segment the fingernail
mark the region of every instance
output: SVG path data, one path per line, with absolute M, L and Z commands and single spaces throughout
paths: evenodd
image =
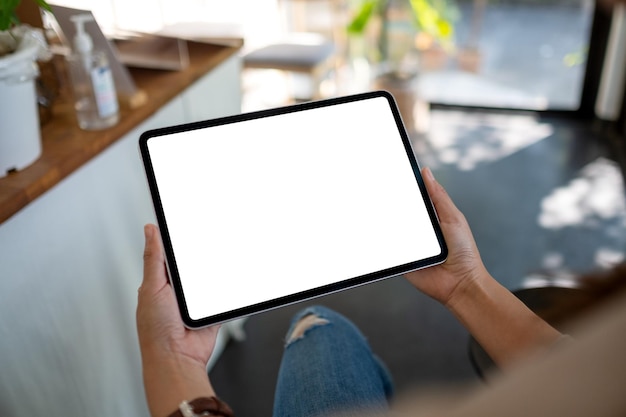
M 427 166 L 424 170 L 424 174 L 426 178 L 430 181 L 436 181 L 432 172 L 430 168 L 428 167 Z
M 144 234 L 146 241 L 150 240 L 152 237 L 153 232 L 153 228 L 149 225 L 145 225 L 144 228 Z

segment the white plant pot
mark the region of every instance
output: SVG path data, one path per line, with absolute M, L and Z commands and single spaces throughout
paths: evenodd
M 38 73 L 38 69 L 35 63 L 39 47 L 38 43 L 29 37 L 25 37 L 18 48 L 14 53 L 0 58 L 0 178 L 6 176 L 9 172 L 22 169 L 28 166 L 38 159 L 41 154 L 41 139 L 35 82 Z

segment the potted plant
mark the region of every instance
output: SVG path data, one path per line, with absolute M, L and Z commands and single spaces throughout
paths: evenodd
M 21 25 L 16 14 L 16 10 L 20 4 L 20 0 L 0 0 L 0 124 L 2 131 L 0 138 L 0 178 L 10 172 L 24 168 L 36 160 L 41 155 L 41 143 L 35 79 L 38 75 L 38 68 L 35 61 L 46 56 L 47 51 L 45 39 L 42 33 L 25 25 Z M 43 0 L 34 0 L 39 7 L 50 10 L 49 5 Z
M 407 130 L 424 130 L 415 124 L 415 113 L 422 114 L 421 118 L 427 118 L 428 104 L 416 98 L 415 81 L 421 68 L 429 69 L 445 64 L 448 54 L 452 51 L 454 30 L 453 21 L 456 11 L 450 0 L 358 0 L 347 30 L 353 39 L 365 40 L 374 32 L 374 45 L 360 45 L 361 53 L 367 56 L 368 60 L 374 67 L 374 88 L 390 91 L 398 102 Z
M 452 51 L 454 30 L 453 21 L 457 12 L 450 0 L 359 0 L 347 29 L 349 34 L 362 37 L 371 25 L 378 24 L 376 47 L 371 50 L 375 53 L 369 55 L 371 60 L 384 64 L 400 74 L 405 71 L 413 71 L 402 64 L 412 49 L 423 50 L 437 46 L 446 51 Z M 399 48 L 394 48 L 392 25 L 403 26 L 397 22 L 402 19 L 402 15 L 409 17 L 413 30 L 407 30 L 406 25 L 399 30 L 405 30 L 414 42 L 407 43 Z

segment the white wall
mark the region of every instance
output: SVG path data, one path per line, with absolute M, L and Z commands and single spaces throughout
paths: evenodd
M 240 108 L 240 64 L 238 58 L 233 57 L 183 94 L 161 109 L 157 114 L 5 222 L 0 225 L 0 415 L 4 417 L 19 416 L 53 416 L 82 417 L 94 414 L 100 416 L 148 416 L 144 396 L 135 323 L 136 296 L 142 273 L 143 224 L 155 221 L 137 147 L 138 137 L 143 130 L 189 121 L 238 113 Z

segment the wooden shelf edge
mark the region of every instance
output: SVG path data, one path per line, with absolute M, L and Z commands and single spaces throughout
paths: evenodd
M 0 225 L 57 184 L 142 123 L 184 90 L 227 59 L 239 52 L 243 44 L 243 40 L 239 45 L 225 46 L 194 42 L 188 42 L 190 61 L 189 67 L 182 71 L 170 71 L 139 69 L 131 69 L 131 73 L 139 89 L 146 94 L 147 100 L 144 104 L 135 108 L 128 106 L 122 107 L 119 124 L 109 129 L 97 132 L 81 131 L 76 124 L 71 103 L 67 100 L 60 100 L 53 109 L 54 119 L 42 128 L 43 155 L 29 167 L 0 179 Z

